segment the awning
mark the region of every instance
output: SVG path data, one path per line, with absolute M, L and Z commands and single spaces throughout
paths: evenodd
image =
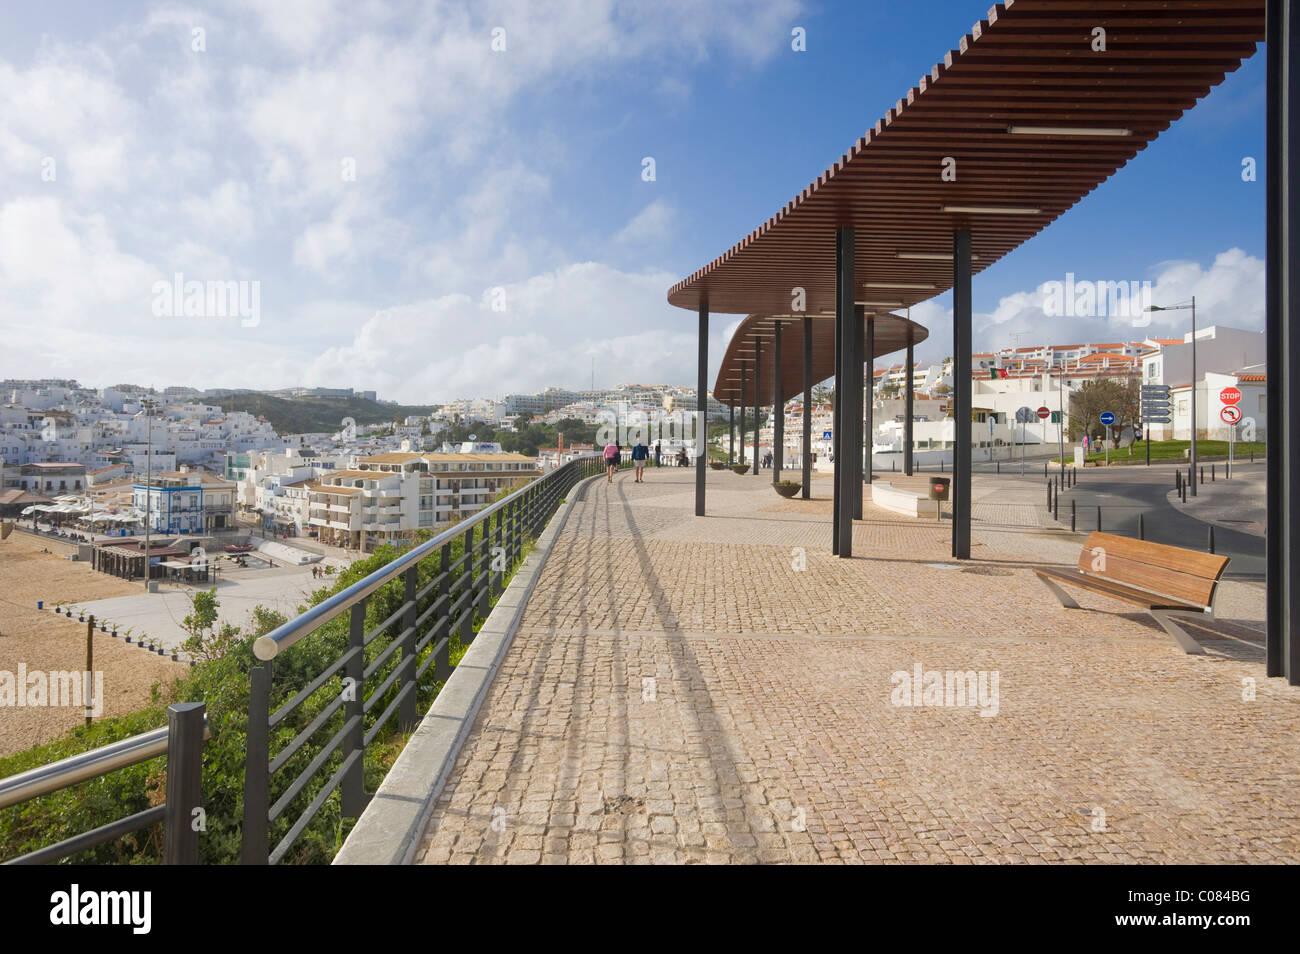
M 764 406 L 772 404 L 772 384 L 775 365 L 774 335 L 776 323 L 783 326 L 782 345 L 781 394 L 788 399 L 803 390 L 803 319 L 767 318 L 751 315 L 742 322 L 728 343 L 713 390 L 714 398 L 730 407 L 753 403 L 755 340 L 761 341 L 757 356 L 761 371 L 759 403 Z M 928 329 L 899 315 L 881 314 L 874 316 L 874 357 L 892 353 L 906 347 L 910 333 L 915 344 L 928 338 Z M 834 319 L 813 318 L 812 382 L 822 381 L 834 373 Z M 744 395 L 740 393 L 742 364 L 745 368 Z
M 1264 37 L 1265 0 L 1012 0 L 998 5 L 834 164 L 771 218 L 723 254 L 668 290 L 669 303 L 694 310 L 705 300 L 711 313 L 778 315 L 792 312 L 797 289 L 803 289 L 807 314 L 833 314 L 835 306 L 835 228 L 854 227 L 855 299 L 861 305 L 897 310 L 932 298 L 953 286 L 953 231 L 970 228 L 976 274 L 1041 231 L 1124 165 L 1251 55 Z

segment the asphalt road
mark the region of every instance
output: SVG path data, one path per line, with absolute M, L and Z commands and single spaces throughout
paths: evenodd
M 1097 507 L 1102 507 L 1102 530 L 1130 536 L 1137 536 L 1138 514 L 1143 514 L 1145 540 L 1204 551 L 1207 547 L 1210 524 L 1180 511 L 1169 503 L 1167 496 L 1173 488 L 1175 465 L 1154 465 L 1104 469 L 1084 469 L 1074 487 L 1062 492 L 1059 513 L 1062 524 L 1068 527 L 1068 510 L 1071 499 L 1077 503 L 1077 530 L 1085 533 L 1096 529 Z M 1225 576 L 1237 579 L 1263 580 L 1265 571 L 1265 542 L 1264 537 L 1219 526 L 1214 526 L 1215 552 L 1232 557 Z

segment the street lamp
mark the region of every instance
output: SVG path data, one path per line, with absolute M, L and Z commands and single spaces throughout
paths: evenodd
M 154 402 L 144 397 L 141 402 L 146 415 L 148 427 L 147 446 L 146 494 L 144 572 L 146 592 L 149 592 L 150 572 L 150 514 L 152 467 L 152 416 L 154 408 Z
M 1192 496 L 1197 496 L 1197 447 L 1196 436 L 1197 414 L 1197 389 L 1196 340 L 1196 321 L 1195 298 L 1193 295 L 1189 302 L 1168 306 L 1147 305 L 1144 311 L 1149 312 L 1191 310 L 1191 391 L 1190 414 L 1190 464 L 1189 489 Z

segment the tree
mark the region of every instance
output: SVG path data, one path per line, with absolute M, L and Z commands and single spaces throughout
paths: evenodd
M 1100 414 L 1108 411 L 1116 414 L 1116 423 L 1133 420 L 1136 412 L 1136 383 L 1134 379 L 1124 384 L 1114 380 L 1094 379 L 1070 394 L 1069 402 L 1069 440 L 1074 441 L 1086 434 L 1092 439 L 1106 436 L 1106 426 L 1101 423 Z

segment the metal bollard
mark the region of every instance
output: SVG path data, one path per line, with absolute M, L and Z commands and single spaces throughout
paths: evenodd
M 1052 511 L 1053 519 L 1059 522 L 1059 494 L 1053 499 L 1053 507 Z
M 1203 484 L 1205 482 L 1204 473 L 1204 468 L 1202 464 L 1199 468 L 1199 482 Z
M 1101 507 L 1099 504 L 1096 509 L 1096 529 L 1099 533 L 1102 529 L 1102 516 Z
M 1215 482 L 1216 478 L 1216 465 L 1212 464 L 1211 469 L 1211 482 Z
M 1053 498 L 1053 485 L 1050 480 L 1047 484 L 1047 507 L 1051 510 Z
M 1076 532 L 1076 502 L 1073 498 L 1071 501 L 1071 532 Z
M 1138 540 L 1145 540 L 1144 527 L 1144 515 L 1141 513 L 1138 514 Z
M 999 460 L 997 461 L 996 462 L 996 473 L 1000 475 L 1000 460 Z
M 1047 477 L 1048 475 L 1048 464 L 1045 460 L 1044 465 L 1044 476 Z
M 1210 525 L 1208 528 L 1208 551 L 1211 555 L 1215 553 L 1215 547 L 1214 526 Z

